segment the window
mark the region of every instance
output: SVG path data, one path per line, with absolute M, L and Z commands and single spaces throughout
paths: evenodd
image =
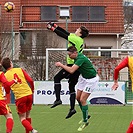
M 101 56 L 107 57 L 111 57 L 111 51 L 101 51 Z M 101 49 L 111 49 L 111 47 L 101 47 Z
M 96 49 L 96 51 L 84 51 L 84 54 L 90 56 L 88 57 L 97 56 L 100 55 L 98 53 L 98 49 L 97 51 L 98 47 L 85 47 L 88 49 Z
M 20 32 L 20 58 L 27 58 L 27 56 L 31 56 L 32 54 L 32 47 L 31 49 L 32 45 L 32 36 L 31 32 Z
M 41 21 L 57 21 L 56 14 L 56 6 L 41 6 Z
M 96 51 L 92 51 L 90 50 L 88 54 L 90 56 L 98 56 L 109 57 L 110 59 L 111 55 L 111 51 L 101 51 L 97 49 L 111 49 L 111 47 L 88 47 L 88 49 L 96 49 Z M 84 53 L 87 54 L 87 52 Z
M 92 22 L 105 22 L 105 7 L 103 6 L 89 6 L 91 7 L 85 6 L 72 6 L 72 21 L 77 22 L 89 22 L 87 21 Z
M 88 6 L 72 6 L 72 21 L 79 22 L 87 22 L 88 20 Z
M 65 17 L 69 18 L 70 17 L 69 8 L 70 7 L 60 7 L 60 18 L 67 18 Z
M 105 21 L 105 7 L 101 6 L 93 6 L 89 7 L 89 21 L 92 22 L 101 22 Z

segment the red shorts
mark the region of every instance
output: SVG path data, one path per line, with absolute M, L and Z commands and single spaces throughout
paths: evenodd
M 28 96 L 23 97 L 16 100 L 15 102 L 17 109 L 17 110 L 19 114 L 22 114 L 26 112 L 31 110 L 32 109 L 33 97 L 32 95 L 28 95 Z
M 0 100 L 0 115 L 7 115 L 5 114 L 11 113 L 11 111 L 5 100 Z

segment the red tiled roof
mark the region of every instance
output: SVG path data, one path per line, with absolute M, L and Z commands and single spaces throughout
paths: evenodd
M 107 0 L 69 0 L 65 1 L 61 0 L 51 0 L 53 1 L 47 0 L 43 1 L 41 0 L 35 1 L 37 0 L 12 0 L 14 3 L 16 7 L 15 11 L 11 13 L 6 13 L 3 8 L 2 13 L 2 15 L 7 17 L 10 19 L 12 15 L 14 18 L 14 29 L 19 32 L 19 28 L 22 29 L 27 29 L 46 28 L 46 24 L 45 22 L 41 23 L 40 20 L 40 6 L 45 5 L 45 6 L 48 5 L 60 6 L 61 5 L 66 6 L 64 5 L 71 6 L 105 6 L 105 15 L 106 23 L 69 23 L 68 21 L 68 30 L 71 32 L 75 31 L 75 29 L 81 25 L 85 25 L 90 31 L 90 33 L 123 33 L 124 31 L 124 24 L 123 5 L 123 0 L 117 0 L 113 1 Z M 24 6 L 22 7 L 30 6 L 27 8 L 23 8 L 22 15 L 22 22 L 28 22 L 23 24 L 23 27 L 20 28 L 20 11 L 22 5 Z M 65 20 L 64 23 L 62 23 L 58 22 L 60 26 L 64 27 L 65 29 L 66 24 Z M 1 0 L 1 5 L 5 5 L 3 4 L 7 1 L 4 0 Z M 31 22 L 32 20 L 32 23 L 29 23 Z

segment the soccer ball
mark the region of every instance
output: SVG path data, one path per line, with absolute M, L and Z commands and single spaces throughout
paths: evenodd
M 14 3 L 10 2 L 6 2 L 4 6 L 4 9 L 8 12 L 12 12 L 15 8 L 15 7 Z

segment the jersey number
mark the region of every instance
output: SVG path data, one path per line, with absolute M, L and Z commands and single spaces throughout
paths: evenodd
M 87 86 L 85 90 L 88 92 L 90 91 L 90 88 L 88 87 Z
M 14 77 L 14 79 L 18 81 L 17 82 L 21 84 L 22 83 L 21 80 L 15 72 Z

